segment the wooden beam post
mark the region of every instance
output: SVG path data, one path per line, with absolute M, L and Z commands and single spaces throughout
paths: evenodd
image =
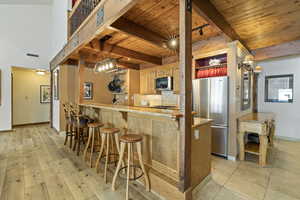
M 86 62 L 85 61 L 86 55 L 82 53 L 79 54 L 80 56 L 78 64 L 78 79 L 79 83 L 78 87 L 79 91 L 78 98 L 78 104 L 81 104 L 83 102 L 84 88 L 84 74 L 86 66 Z
M 180 120 L 180 155 L 179 160 L 180 164 L 179 169 L 180 180 L 179 187 L 180 191 L 183 192 L 187 190 L 190 186 L 191 182 L 191 135 L 192 135 L 191 131 L 192 125 L 191 120 L 192 114 L 192 98 L 191 94 L 192 90 L 192 0 L 180 0 L 180 10 L 179 8 L 180 16 L 179 20 L 180 26 L 180 48 L 179 52 L 180 74 L 180 110 L 183 114 L 183 116 Z

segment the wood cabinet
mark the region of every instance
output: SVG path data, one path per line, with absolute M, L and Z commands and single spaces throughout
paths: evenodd
M 149 69 L 145 70 L 141 70 L 140 73 L 140 93 L 143 94 L 154 94 L 156 93 L 155 86 L 155 80 L 157 76 L 156 75 L 156 69 Z
M 154 68 L 153 70 L 149 70 L 148 74 L 148 78 L 147 81 L 148 87 L 147 89 L 149 94 L 154 94 L 156 93 L 155 86 L 155 80 L 157 76 L 156 74 L 156 70 Z
M 148 89 L 147 82 L 148 77 L 147 75 L 147 71 L 143 70 L 141 71 L 140 72 L 140 93 L 142 94 L 146 94 L 147 92 L 147 87 Z
M 157 78 L 164 77 L 172 76 L 173 74 L 172 66 L 165 66 L 167 67 L 162 66 L 160 69 L 158 66 L 157 71 Z
M 172 76 L 173 78 L 173 89 L 175 93 L 178 93 L 180 89 L 179 69 L 178 65 L 173 64 L 175 65 L 160 66 L 142 70 L 140 72 L 140 93 L 143 94 L 156 94 L 155 85 L 155 80 L 156 78 Z

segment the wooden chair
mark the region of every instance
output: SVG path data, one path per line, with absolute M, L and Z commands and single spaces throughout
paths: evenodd
M 88 130 L 88 126 L 87 125 L 89 122 L 89 118 L 81 114 L 78 106 L 70 106 L 72 107 L 71 114 L 71 118 L 72 122 L 75 132 L 75 140 L 73 148 L 73 151 L 75 151 L 77 147 L 77 155 L 79 156 L 81 148 L 81 144 L 85 144 L 85 134 Z
M 112 186 L 112 190 L 115 191 L 115 185 L 117 177 L 121 169 L 121 166 L 125 152 L 126 144 L 128 148 L 127 156 L 128 156 L 127 162 L 127 166 L 123 167 L 123 169 L 125 168 L 127 169 L 127 173 L 126 196 L 126 200 L 128 200 L 129 196 L 128 192 L 129 192 L 130 169 L 132 167 L 136 167 L 135 165 L 131 165 L 131 160 L 132 158 L 134 163 L 134 157 L 130 158 L 133 153 L 133 145 L 135 144 L 137 148 L 138 158 L 141 169 L 143 173 L 140 177 L 143 175 L 145 179 L 146 189 L 148 191 L 150 191 L 150 187 L 149 178 L 144 165 L 142 155 L 142 141 L 143 139 L 141 135 L 135 134 L 126 134 L 120 137 L 121 146 L 120 155 L 118 163 L 113 179 Z M 137 178 L 132 179 L 136 181 Z

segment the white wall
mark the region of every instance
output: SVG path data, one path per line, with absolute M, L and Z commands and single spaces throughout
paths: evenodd
M 263 72 L 259 75 L 258 90 L 258 110 L 261 112 L 274 112 L 276 115 L 276 136 L 295 139 L 300 139 L 299 122 L 300 124 L 300 54 L 299 56 L 287 57 L 274 59 L 266 61 L 260 62 L 257 64 L 263 67 Z M 264 96 L 265 76 L 274 75 L 281 75 L 284 74 L 294 74 L 294 103 L 270 103 L 264 102 Z
M 67 11 L 68 9 L 71 5 L 71 0 L 53 0 L 52 9 L 52 30 L 51 35 L 52 33 L 51 54 L 51 59 L 60 51 L 67 42 L 67 16 L 68 18 Z M 56 130 L 60 131 L 60 101 L 58 100 L 53 99 L 53 126 Z
M 0 35 L 0 68 L 2 71 L 2 86 L 1 90 L 2 94 L 2 104 L 0 107 L 0 130 L 11 130 L 11 66 L 18 66 L 30 68 L 48 68 L 51 52 L 51 48 L 49 48 L 51 43 L 51 5 L 8 5 L 0 4 L 0 11 L 1 15 L 0 20 L 0 28 L 1 26 Z M 25 53 L 35 53 L 40 55 L 40 58 L 27 57 Z
M 51 12 L 52 16 L 52 28 L 51 32 L 52 36 L 51 49 L 51 59 L 60 51 L 67 42 L 67 11 L 70 5 L 71 0 L 53 0 Z

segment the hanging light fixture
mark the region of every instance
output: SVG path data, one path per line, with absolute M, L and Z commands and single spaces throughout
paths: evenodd
M 115 69 L 116 67 L 117 69 L 117 60 L 112 58 L 107 58 L 109 59 L 106 59 L 102 61 L 96 63 L 94 69 L 95 72 L 102 72 Z

